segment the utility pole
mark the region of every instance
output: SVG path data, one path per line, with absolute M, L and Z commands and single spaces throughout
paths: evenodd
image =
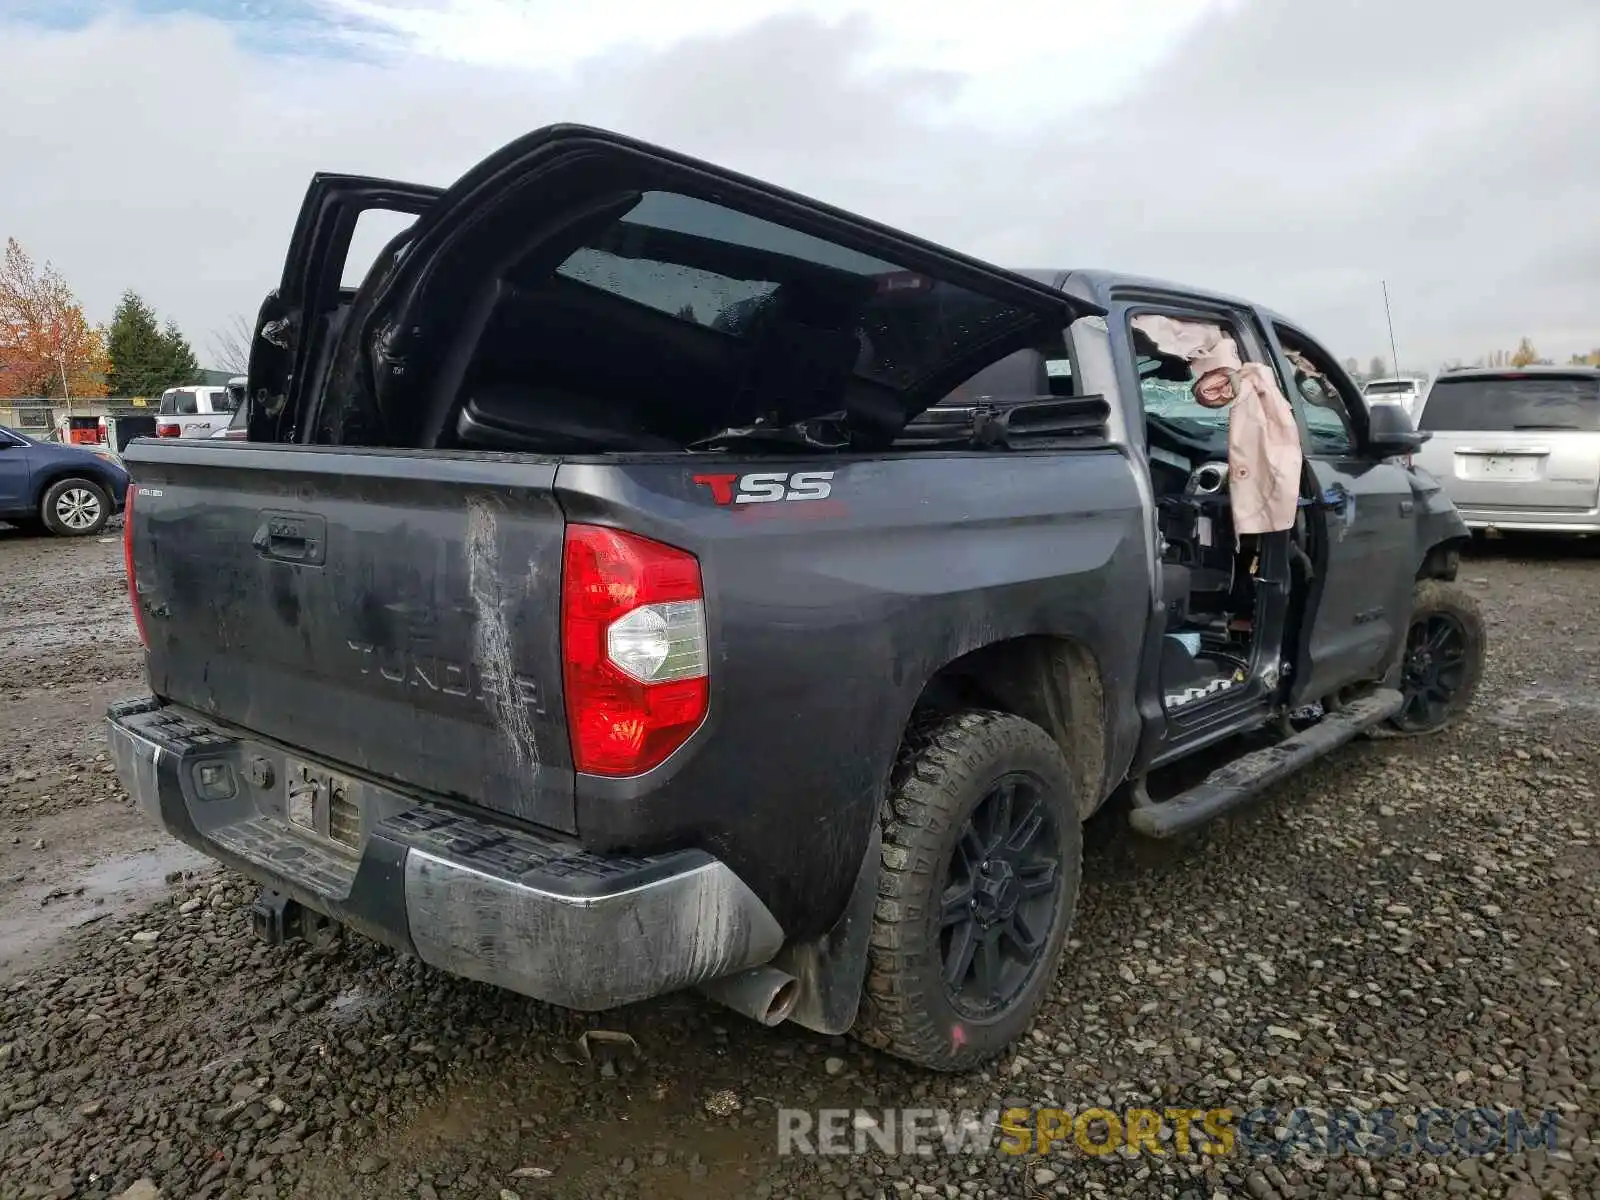
M 1388 293 L 1386 279 L 1382 283 L 1385 310 L 1391 348 L 1391 360 L 1394 376 L 1399 377 L 1400 373 Z
M 59 316 L 54 323 L 55 355 L 63 391 L 63 395 L 70 415 L 71 409 L 71 398 L 67 372 L 65 364 L 64 342 L 64 333 Z

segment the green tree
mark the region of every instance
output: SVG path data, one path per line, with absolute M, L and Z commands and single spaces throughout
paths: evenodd
M 1360 379 L 1360 366 L 1358 360 L 1352 356 L 1343 361 L 1344 368 L 1347 374 L 1353 379 Z
M 1381 357 L 1375 356 L 1369 362 L 1367 377 L 1370 379 L 1381 377 L 1386 374 L 1386 370 L 1384 361 Z
M 166 380 L 165 386 L 176 386 L 198 382 L 201 369 L 192 348 L 175 322 L 169 318 L 161 332 L 162 359 Z
M 114 314 L 108 333 L 108 349 L 111 365 L 108 382 L 110 395 L 120 397 L 154 397 L 167 388 L 197 382 L 200 368 L 190 345 L 173 320 L 160 327 L 156 312 L 136 292 L 125 292 Z
M 111 365 L 108 380 L 108 394 L 117 397 L 146 397 L 156 395 L 166 387 L 165 348 L 154 310 L 132 290 L 125 292 L 116 309 L 108 333 L 108 351 Z

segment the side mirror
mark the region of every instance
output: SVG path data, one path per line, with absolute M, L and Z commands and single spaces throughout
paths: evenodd
M 1372 456 L 1383 458 L 1396 457 L 1413 454 L 1431 437 L 1431 433 L 1417 431 L 1409 414 L 1399 404 L 1377 404 L 1369 407 L 1367 447 Z

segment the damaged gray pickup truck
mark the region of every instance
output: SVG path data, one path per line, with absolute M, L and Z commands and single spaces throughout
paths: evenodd
M 590 1012 L 696 987 L 756 1020 L 844 1033 L 931 1069 L 964 1070 L 1006 1048 L 1053 989 L 1077 902 L 1083 822 L 1113 797 L 1138 836 L 1166 837 L 1197 826 L 1360 734 L 1441 729 L 1469 704 L 1481 671 L 1485 632 L 1474 604 L 1450 584 L 1467 530 L 1434 480 L 1408 463 L 1421 440 L 1394 406 L 1369 409 L 1331 355 L 1288 319 L 1238 299 L 1099 272 L 1003 270 L 742 176 L 605 132 L 563 125 L 528 134 L 443 190 L 340 175 L 314 179 L 251 349 L 247 440 L 134 441 L 125 556 L 151 694 L 110 709 L 109 738 L 125 787 L 166 830 L 261 884 L 257 928 L 271 939 L 347 926 L 457 975 Z M 353 226 L 368 209 L 412 215 L 357 289 L 340 286 Z M 1204 749 L 1213 771 L 1172 771 Z

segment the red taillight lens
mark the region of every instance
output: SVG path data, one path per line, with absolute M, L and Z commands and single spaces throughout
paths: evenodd
M 704 598 L 698 560 L 690 553 L 632 534 L 602 527 L 574 524 L 566 528 L 562 597 L 562 631 L 566 711 L 575 771 L 612 777 L 638 775 L 662 763 L 695 732 L 707 714 L 709 697 Z
M 177 423 L 158 422 L 156 426 L 156 432 L 158 437 L 169 438 L 177 438 L 181 436 L 181 425 Z
M 148 642 L 138 592 L 134 562 L 133 543 L 134 487 L 130 483 L 125 495 L 123 518 L 123 549 L 127 587 L 138 634 L 142 645 L 148 646 Z

